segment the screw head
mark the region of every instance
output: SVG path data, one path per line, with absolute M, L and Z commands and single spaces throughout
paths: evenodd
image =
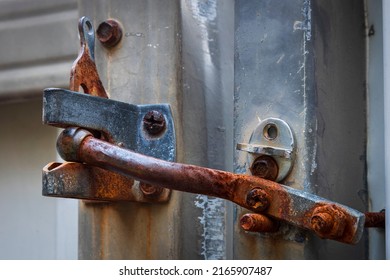
M 270 156 L 262 155 L 255 159 L 250 169 L 252 175 L 265 179 L 269 180 L 274 181 L 278 178 L 279 168 L 277 163 L 275 159 Z
M 153 110 L 146 113 L 143 119 L 143 124 L 144 128 L 149 134 L 153 135 L 157 135 L 159 134 L 165 129 L 166 125 L 165 117 L 164 116 L 161 112 Z
M 248 206 L 258 211 L 263 211 L 267 209 L 269 207 L 270 203 L 269 196 L 266 192 L 259 188 L 256 188 L 247 193 L 246 202 Z
M 98 39 L 105 47 L 109 48 L 113 47 L 119 43 L 122 38 L 122 30 L 119 23 L 115 20 L 111 19 L 109 19 L 99 24 L 97 31 L 96 31 Z

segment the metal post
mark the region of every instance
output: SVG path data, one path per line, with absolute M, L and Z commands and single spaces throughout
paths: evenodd
M 390 51 L 389 53 L 390 45 L 390 3 L 387 1 L 383 1 L 383 46 L 384 54 L 383 52 L 384 60 L 384 110 L 385 140 L 385 159 L 389 159 L 390 153 L 390 80 L 386 77 L 389 77 L 390 73 Z M 385 161 L 385 181 L 386 203 L 386 209 L 390 209 L 390 169 L 390 165 L 388 161 Z M 386 258 L 390 260 L 390 232 L 388 229 L 386 232 Z M 389 229 L 390 225 L 390 218 L 387 214 L 386 221 L 386 228 Z

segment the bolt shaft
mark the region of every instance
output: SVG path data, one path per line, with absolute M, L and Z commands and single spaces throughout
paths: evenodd
M 240 220 L 240 224 L 242 228 L 246 231 L 257 232 L 275 232 L 278 230 L 279 226 L 277 222 L 275 222 L 266 216 L 259 214 L 250 213 L 243 215 Z

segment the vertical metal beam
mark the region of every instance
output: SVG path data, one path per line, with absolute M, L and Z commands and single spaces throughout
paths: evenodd
M 364 1 L 313 1 L 307 0 L 285 1 L 251 1 L 237 0 L 235 12 L 235 142 L 246 142 L 259 121 L 268 117 L 276 117 L 285 120 L 290 126 L 296 138 L 297 152 L 295 163 L 291 174 L 283 183 L 313 193 L 364 211 L 367 205 L 366 176 L 366 139 L 365 42 Z M 287 227 L 282 230 L 283 234 L 275 235 L 249 234 L 236 227 L 234 253 L 235 258 L 279 258 L 283 259 L 312 258 L 367 258 L 365 240 L 353 247 L 319 239 L 298 230 Z M 235 167 L 236 172 L 246 172 L 249 167 L 245 153 L 236 152 Z M 242 209 L 237 209 L 237 219 L 243 213 Z
M 110 51 L 98 46 L 95 56 L 102 80 L 113 99 L 139 104 L 148 103 L 169 103 L 173 109 L 178 145 L 177 161 L 232 171 L 233 145 L 233 11 L 234 1 L 196 1 L 192 0 L 170 1 L 93 1 L 81 0 L 80 5 L 80 16 L 85 15 L 94 20 L 95 27 L 106 18 L 116 18 L 123 26 L 124 37 L 119 45 Z M 165 259 L 169 258 L 186 259 L 223 259 L 232 257 L 232 242 L 231 225 L 233 212 L 230 204 L 222 200 L 205 196 L 174 192 L 169 202 L 165 205 L 119 204 L 94 204 L 82 202 L 80 208 L 80 258 L 98 258 Z
M 100 23 L 108 18 L 115 18 L 122 24 L 124 37 L 114 49 L 106 49 L 96 42 L 97 47 L 95 55 L 101 79 L 112 99 L 136 104 L 159 103 L 167 103 L 171 104 L 175 121 L 175 127 L 177 135 L 177 155 L 178 161 L 183 161 L 182 145 L 181 98 L 181 59 L 180 44 L 181 40 L 180 21 L 180 1 L 135 1 L 80 1 L 80 15 L 86 15 L 92 19 L 96 29 Z M 79 258 L 84 259 L 173 259 L 179 257 L 182 225 L 182 220 L 178 219 L 182 210 L 181 193 L 174 192 L 168 204 L 113 203 L 109 204 L 81 202 L 79 218 Z
M 181 0 L 182 31 L 183 95 L 183 128 L 185 162 L 217 169 L 231 171 L 233 155 L 233 57 L 234 0 L 216 1 Z M 232 211 L 231 203 L 222 200 L 202 195 L 195 195 L 184 194 L 183 198 L 186 206 L 182 209 L 191 220 L 196 219 L 197 223 L 188 223 L 186 227 L 191 238 L 182 242 L 183 256 L 192 258 L 211 259 L 221 259 L 232 258 L 232 237 L 231 233 Z M 194 240 L 199 244 L 195 250 L 194 246 Z
M 369 196 L 368 206 L 370 212 L 379 211 L 385 208 L 385 202 L 386 196 L 384 195 L 385 189 L 385 155 L 381 147 L 385 147 L 384 130 L 384 87 L 383 64 L 383 36 L 382 1 L 370 0 L 366 0 L 367 22 L 366 26 L 367 46 L 367 128 L 367 181 Z M 385 248 L 383 245 L 385 241 L 385 231 L 382 229 L 368 229 L 369 239 L 369 259 L 385 259 Z
M 382 1 L 383 5 L 383 51 L 384 69 L 383 73 L 384 77 L 384 112 L 385 154 L 385 158 L 389 159 L 390 153 L 390 143 L 389 145 L 390 137 L 390 80 L 386 77 L 389 77 L 390 73 L 390 51 L 389 53 L 390 45 L 390 15 L 389 17 L 390 9 L 390 3 L 387 1 Z M 385 161 L 385 179 L 386 209 L 390 209 L 390 165 L 388 161 Z M 386 259 L 390 259 L 390 230 L 386 230 Z M 388 214 L 386 217 L 386 228 L 389 229 L 390 227 L 390 218 Z
M 368 204 L 366 151 L 367 139 L 367 99 L 366 76 L 366 41 L 365 12 L 364 1 L 313 1 L 313 36 L 315 64 L 315 86 L 317 127 L 316 131 L 317 147 L 317 169 L 315 175 L 314 191 L 320 195 L 345 204 L 363 212 L 367 211 Z M 310 250 L 318 252 L 318 257 L 322 259 L 368 259 L 367 240 L 367 233 L 363 239 L 356 246 L 348 246 L 344 244 L 312 238 Z

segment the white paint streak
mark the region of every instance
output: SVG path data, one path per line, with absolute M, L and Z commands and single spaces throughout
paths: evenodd
M 278 59 L 276 63 L 278 64 L 284 59 L 285 55 L 286 54 L 282 54 L 279 59 Z
M 198 219 L 200 223 L 203 227 L 202 240 L 202 248 L 201 255 L 207 260 L 219 260 L 226 259 L 225 252 L 225 226 L 224 221 L 225 205 L 223 200 L 216 198 L 209 197 L 204 195 L 196 195 L 195 206 L 202 209 L 202 215 Z
M 311 166 L 310 175 L 314 175 L 313 174 L 317 168 L 316 156 L 317 154 L 317 140 L 315 140 L 314 143 L 313 152 L 311 156 Z M 318 131 L 317 130 L 318 126 L 318 121 L 316 120 L 315 128 L 314 131 Z M 313 131 L 310 127 L 309 132 L 312 133 Z M 316 139 L 314 136 L 313 139 Z
M 309 53 L 307 49 L 307 42 L 311 40 L 311 12 L 312 12 L 311 8 L 311 4 L 310 0 L 308 0 L 303 3 L 302 13 L 304 17 L 304 21 L 300 22 L 296 21 L 294 24 L 294 30 L 299 29 L 303 30 L 303 43 L 302 50 L 303 62 L 298 69 L 297 74 L 303 71 L 302 83 L 302 87 L 304 104 L 304 109 L 306 112 L 307 106 L 307 91 L 306 87 L 307 79 L 307 68 L 306 70 L 307 62 L 307 57 Z M 310 137 L 314 139 L 313 150 L 312 154 L 309 157 L 311 163 L 310 168 L 310 175 L 314 175 L 313 174 L 317 168 L 316 156 L 317 154 L 317 141 L 316 137 L 312 137 L 313 130 L 309 127 L 309 132 L 310 136 L 305 133 L 305 137 Z M 307 113 L 303 113 L 305 126 L 308 126 Z M 317 131 L 318 124 L 316 119 L 315 130 L 313 131 Z

